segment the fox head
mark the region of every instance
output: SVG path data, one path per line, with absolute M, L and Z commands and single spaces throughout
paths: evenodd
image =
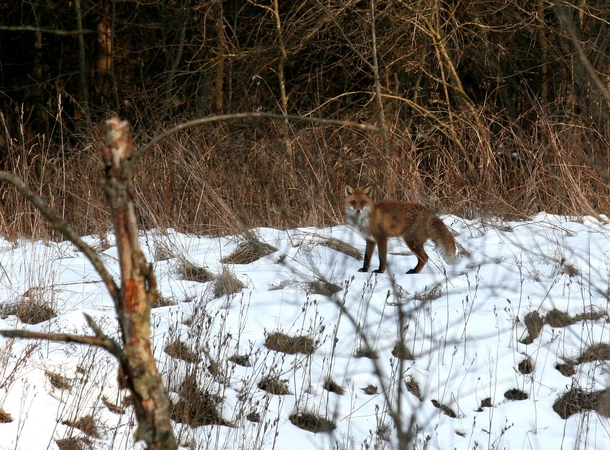
M 345 207 L 346 213 L 351 223 L 351 219 L 360 215 L 363 211 L 367 213 L 374 202 L 370 196 L 373 189 L 370 185 L 363 188 L 361 187 L 353 188 L 348 185 L 345 188 L 346 197 L 345 200 Z

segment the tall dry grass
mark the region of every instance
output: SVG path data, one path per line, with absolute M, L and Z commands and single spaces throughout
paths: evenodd
M 399 126 L 389 129 L 387 144 L 379 133 L 322 125 L 293 122 L 289 136 L 294 152 L 294 160 L 286 156 L 284 134 L 280 121 L 220 122 L 186 130 L 169 137 L 146 153 L 138 163 L 133 186 L 143 228 L 170 227 L 193 233 L 238 233 L 252 227 L 328 226 L 343 223 L 342 201 L 344 184 L 375 184 L 378 197 L 422 202 L 440 212 L 472 217 L 491 215 L 513 218 L 523 218 L 541 211 L 566 215 L 609 214 L 608 143 L 604 136 L 578 122 L 571 123 L 565 118 L 540 117 L 530 130 L 516 134 L 512 128 L 482 111 L 475 124 L 467 114 L 442 129 L 423 129 L 415 136 L 402 132 Z M 55 135 L 13 136 L 4 126 L 4 141 L 8 147 L 3 167 L 20 176 L 83 234 L 104 233 L 109 227 L 108 216 L 99 183 L 103 169 L 99 157 L 101 126 L 93 125 L 83 128 L 81 135 L 64 136 L 57 129 Z M 34 236 L 53 238 L 36 211 L 10 187 L 1 186 L 0 209 L 1 214 L 0 231 L 5 237 Z M 162 130 L 162 125 L 133 130 L 136 147 L 141 146 Z

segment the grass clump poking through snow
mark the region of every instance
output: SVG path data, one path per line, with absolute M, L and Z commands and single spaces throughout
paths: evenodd
M 295 354 L 299 353 L 309 355 L 313 354 L 315 351 L 315 347 L 313 339 L 307 336 L 300 336 L 292 337 L 280 332 L 275 332 L 267 336 L 264 344 L 268 349 L 288 354 Z
M 222 272 L 215 277 L 212 290 L 213 298 L 218 298 L 224 296 L 228 296 L 240 292 L 245 286 L 240 280 L 233 275 L 227 267 L 223 267 Z
M 3 316 L 14 314 L 25 324 L 33 325 L 47 321 L 57 317 L 57 313 L 54 308 L 53 291 L 42 288 L 30 287 L 22 296 L 17 303 L 6 303 L 3 307 Z
M 288 387 L 288 380 L 280 379 L 274 376 L 267 376 L 262 379 L 257 384 L 258 388 L 270 393 L 274 395 L 292 395 Z
M 74 421 L 62 421 L 62 424 L 68 426 L 78 429 L 88 436 L 95 438 L 99 438 L 100 436 L 96 422 L 92 416 L 88 415 Z
M 194 352 L 183 342 L 179 340 L 174 340 L 164 347 L 164 352 L 172 358 L 182 360 L 191 363 L 195 363 L 199 361 L 199 356 Z
M 332 432 L 336 427 L 335 423 L 329 420 L 309 412 L 303 412 L 301 413 L 296 413 L 289 416 L 289 419 L 292 424 L 300 428 L 314 433 L 325 432 Z
M 327 297 L 332 297 L 336 293 L 342 290 L 340 286 L 325 280 L 320 279 L 306 282 L 306 293 L 311 294 L 323 295 Z
M 0 410 L 0 423 L 9 423 L 13 421 L 12 416 L 8 413 L 1 409 Z
M 61 375 L 54 372 L 48 371 L 44 371 L 51 384 L 55 389 L 69 390 L 72 388 L 72 384 L 71 380 Z
M 259 240 L 256 237 L 252 236 L 246 240 L 239 244 L 236 250 L 228 256 L 220 260 L 221 263 L 226 264 L 238 264 L 242 265 L 251 263 L 258 260 L 263 257 L 276 252 L 276 248 Z
M 598 406 L 601 392 L 604 391 L 586 392 L 579 388 L 572 388 L 557 399 L 553 405 L 553 409 L 561 418 L 566 419 L 572 415 L 587 410 L 594 410 Z
M 181 385 L 178 393 L 180 397 L 177 403 L 171 407 L 171 417 L 174 421 L 188 425 L 192 427 L 197 427 L 205 425 L 229 425 L 222 417 L 219 412 L 222 400 L 216 395 L 201 389 L 197 380 L 195 373 L 190 373 L 185 378 Z
M 57 445 L 60 450 L 94 450 L 95 448 L 94 444 L 92 443 L 90 439 L 82 437 L 69 437 L 71 438 L 59 439 L 55 440 Z
M 204 267 L 197 266 L 191 262 L 181 258 L 180 262 L 179 271 L 181 275 L 183 280 L 204 283 L 214 280 L 214 274 Z

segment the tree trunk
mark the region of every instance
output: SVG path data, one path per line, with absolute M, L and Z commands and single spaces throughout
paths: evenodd
M 102 155 L 106 170 L 104 190 L 111 213 L 117 242 L 122 282 L 117 308 L 117 312 L 122 332 L 124 346 L 120 363 L 125 382 L 134 397 L 134 405 L 138 422 L 138 429 L 135 435 L 136 440 L 144 440 L 150 449 L 173 449 L 177 448 L 170 420 L 170 404 L 153 356 L 150 338 L 150 314 L 151 306 L 158 295 L 155 277 L 151 267 L 147 262 L 139 245 L 138 232 L 131 192 L 132 168 L 131 160 L 133 149 L 128 129 L 128 123 L 115 118 L 107 121 L 106 142 Z

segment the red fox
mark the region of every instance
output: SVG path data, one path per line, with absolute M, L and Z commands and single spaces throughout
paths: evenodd
M 388 237 L 399 236 L 403 237 L 408 247 L 414 252 L 418 259 L 417 265 L 406 273 L 419 273 L 429 259 L 424 249 L 424 244 L 428 238 L 432 239 L 441 251 L 446 262 L 450 263 L 454 261 L 456 252 L 456 245 L 453 235 L 440 219 L 422 204 L 402 202 L 374 202 L 371 198 L 372 186 L 354 188 L 346 186 L 345 209 L 349 225 L 361 236 L 366 240 L 366 248 L 363 267 L 358 271 L 363 272 L 368 272 L 374 248 L 378 245 L 379 259 L 379 268 L 373 273 L 382 273 L 386 270 L 387 247 Z

